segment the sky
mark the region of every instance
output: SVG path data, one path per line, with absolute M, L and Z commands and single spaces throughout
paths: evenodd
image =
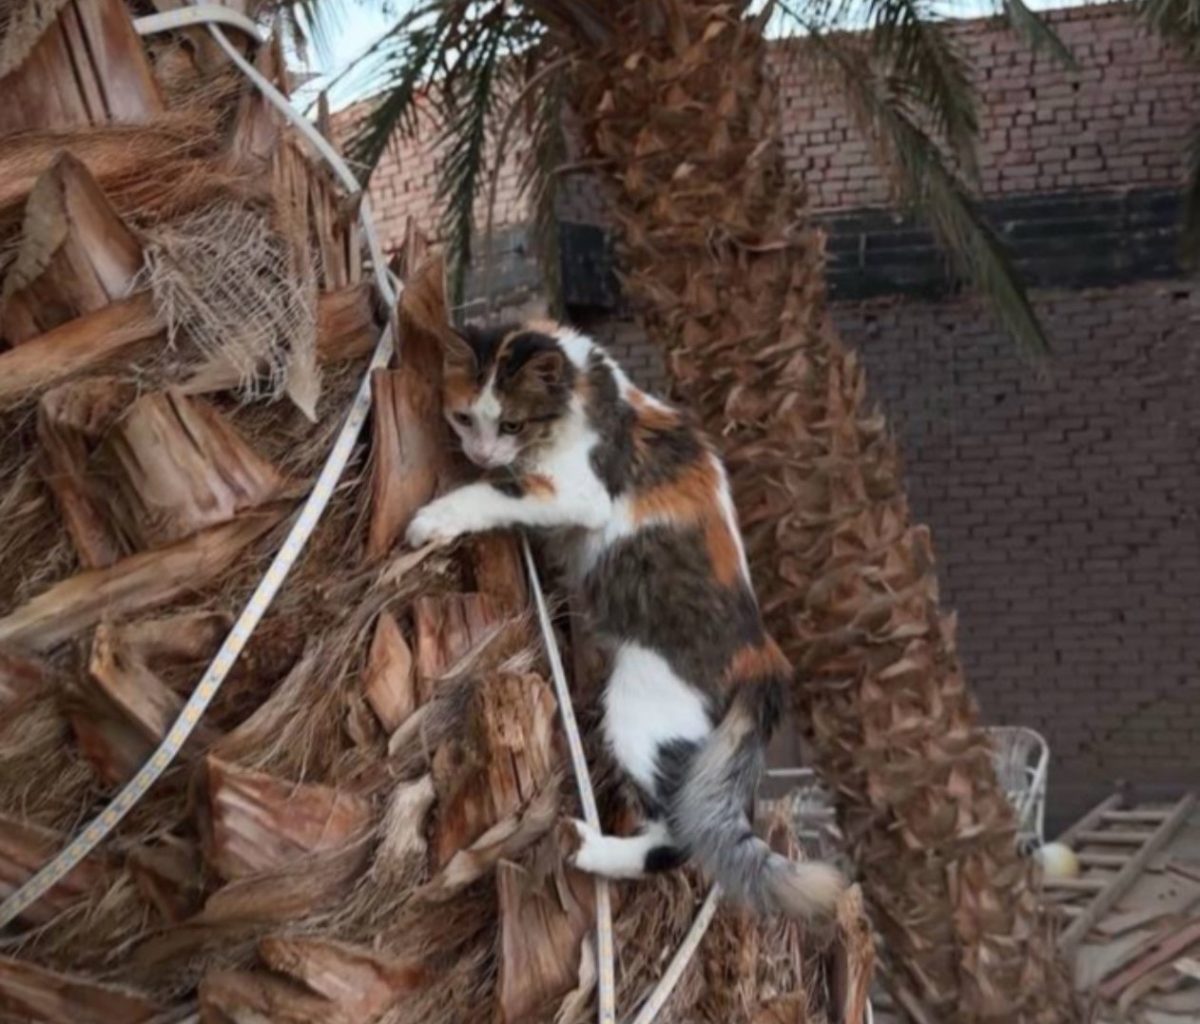
M 328 52 L 319 52 L 313 47 L 307 62 L 297 59 L 296 65 L 318 75 L 314 81 L 298 92 L 298 99 L 305 106 L 329 80 L 344 72 L 374 44 L 400 17 L 414 6 L 414 0 L 340 0 L 340 13 L 329 41 Z M 336 110 L 370 93 L 364 74 L 352 72 L 330 89 L 331 107 Z M 960 17 L 975 17 L 994 13 L 998 5 L 994 0 L 954 0 L 940 5 L 944 12 Z M 1027 0 L 1027 4 L 1036 11 L 1081 5 L 1089 0 Z

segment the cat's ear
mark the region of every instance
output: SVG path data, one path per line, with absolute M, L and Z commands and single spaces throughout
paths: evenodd
M 557 349 L 547 349 L 531 357 L 526 363 L 523 369 L 523 373 L 528 379 L 548 388 L 554 387 L 560 383 L 564 376 L 566 367 L 564 354 Z
M 444 363 L 448 367 L 467 372 L 473 372 L 477 367 L 477 359 L 474 349 L 468 340 L 466 335 L 452 325 L 446 324 L 443 330 L 439 332 L 438 338 L 442 350 Z

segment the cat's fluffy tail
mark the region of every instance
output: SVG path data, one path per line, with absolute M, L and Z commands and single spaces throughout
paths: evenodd
M 764 762 L 764 737 L 748 694 L 735 701 L 724 719 L 697 753 L 669 811 L 671 834 L 722 887 L 729 896 L 761 913 L 777 913 L 803 920 L 831 915 L 846 881 L 834 867 L 820 862 L 796 862 L 778 854 L 754 833 L 747 814 Z

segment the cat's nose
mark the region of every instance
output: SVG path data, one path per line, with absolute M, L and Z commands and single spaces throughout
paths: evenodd
M 485 445 L 465 446 L 465 452 L 471 461 L 482 468 L 493 468 L 498 465 L 500 461 L 497 457 L 496 448 Z

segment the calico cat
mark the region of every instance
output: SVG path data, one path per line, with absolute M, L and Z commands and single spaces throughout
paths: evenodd
M 614 878 L 634 878 L 695 859 L 734 898 L 757 910 L 803 918 L 831 913 L 844 883 L 835 869 L 822 863 L 797 863 L 775 853 L 751 831 L 751 804 L 763 766 L 765 745 L 777 721 L 791 667 L 762 624 L 722 464 L 707 441 L 680 412 L 636 388 L 606 351 L 584 336 L 555 323 L 443 332 L 444 411 L 466 454 L 487 476 L 427 504 L 411 522 L 406 538 L 414 546 L 501 527 L 566 528 L 568 574 L 596 631 L 616 649 L 604 696 L 606 742 L 643 797 L 648 822 L 637 836 L 604 836 L 582 822 L 573 822 L 579 840 L 572 860 L 582 870 Z

